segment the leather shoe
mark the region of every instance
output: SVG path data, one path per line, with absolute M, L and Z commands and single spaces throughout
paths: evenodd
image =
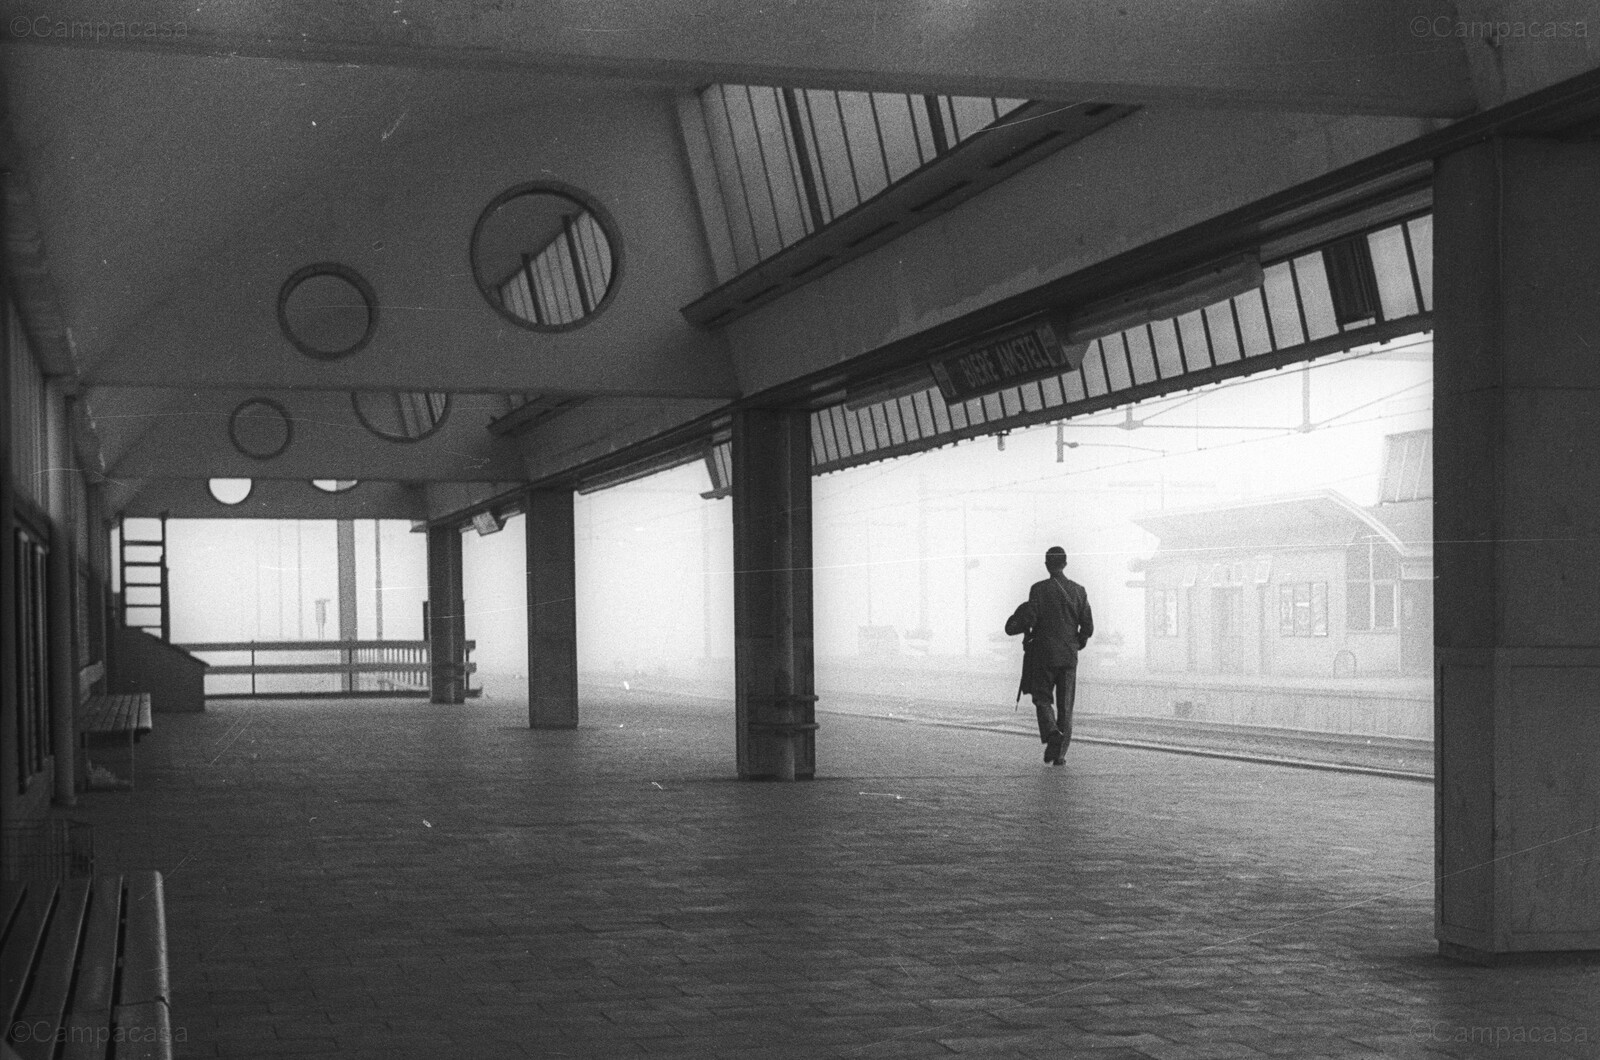
M 1062 754 L 1062 734 L 1054 729 L 1048 736 L 1044 753 L 1044 760 L 1047 764 L 1058 762 Z

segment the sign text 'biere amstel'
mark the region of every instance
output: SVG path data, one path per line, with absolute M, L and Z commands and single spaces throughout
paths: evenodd
M 1068 346 L 1061 341 L 1056 325 L 1044 319 L 957 353 L 935 359 L 931 367 L 945 400 L 952 403 L 996 392 L 1007 387 L 1074 370 L 1082 363 L 1083 345 Z

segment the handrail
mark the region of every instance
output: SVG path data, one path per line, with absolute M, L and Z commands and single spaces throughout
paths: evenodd
M 250 692 L 220 693 L 208 692 L 208 696 L 253 695 L 335 696 L 356 694 L 427 695 L 433 668 L 430 640 L 372 640 L 221 641 L 189 642 L 175 646 L 192 653 L 249 653 L 249 663 L 208 663 L 207 677 L 250 676 Z M 257 676 L 327 675 L 341 677 L 340 689 L 261 692 L 257 685 Z M 337 652 L 337 658 L 327 661 L 259 662 L 257 655 L 283 652 Z M 476 672 L 476 665 L 469 660 L 476 641 L 465 640 L 457 667 L 463 679 Z M 477 695 L 481 690 L 468 688 L 467 695 Z
M 415 640 L 383 639 L 379 640 L 317 640 L 295 641 L 281 640 L 259 641 L 187 642 L 175 645 L 189 651 L 264 650 L 327 650 L 381 648 L 426 648 L 431 644 L 427 639 Z M 466 641 L 465 646 L 469 651 L 475 647 L 475 641 Z

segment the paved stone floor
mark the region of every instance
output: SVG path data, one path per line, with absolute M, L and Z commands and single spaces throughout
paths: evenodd
M 1309 771 L 1088 744 L 1073 746 L 1065 769 L 1045 768 L 1036 741 L 1008 734 L 828 715 L 818 739 L 822 777 L 804 784 L 731 781 L 734 736 L 728 704 L 595 692 L 576 731 L 530 732 L 514 704 L 484 700 L 453 709 L 412 701 L 231 701 L 198 715 L 163 715 L 139 750 L 138 791 L 85 795 L 79 813 L 95 821 L 101 867 L 164 871 L 179 1055 L 252 1057 L 301 1053 L 359 1057 L 1089 1057 L 1105 1060 L 1359 1056 L 1550 1057 L 1600 1055 L 1600 970 L 1580 965 L 1486 970 L 1442 961 L 1431 938 L 1431 787 L 1415 782 Z

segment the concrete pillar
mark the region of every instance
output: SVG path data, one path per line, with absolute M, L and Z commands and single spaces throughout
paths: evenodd
M 6 847 L 11 842 L 9 826 L 18 822 L 20 810 L 18 796 L 19 774 L 13 743 L 17 731 L 19 706 L 15 692 L 18 679 L 17 632 L 14 602 L 17 598 L 18 585 L 15 558 L 13 411 L 12 359 L 19 353 L 10 346 L 9 305 L 0 305 L 0 457 L 0 730 L 5 748 L 0 754 L 0 855 L 10 864 L 14 852 Z M 4 213 L 4 197 L 0 195 L 0 219 Z
M 1528 952 L 1600 950 L 1600 894 L 1593 877 L 1600 850 L 1600 584 L 1600 250 L 1600 146 L 1510 139 L 1484 143 L 1440 160 L 1436 169 L 1434 234 L 1436 355 L 1435 409 L 1436 663 L 1436 933 L 1443 953 L 1487 963 Z
M 579 722 L 577 669 L 575 547 L 573 495 L 570 491 L 538 490 L 528 493 L 525 513 L 527 598 L 529 725 L 533 728 L 575 728 Z
M 735 413 L 732 425 L 736 716 L 738 770 L 741 779 L 792 779 L 812 777 L 815 771 L 810 435 L 808 413 L 798 410 L 752 409 Z
M 111 566 L 109 531 L 109 520 L 106 514 L 105 486 L 91 482 L 86 487 L 86 511 L 84 515 L 88 525 L 88 553 L 80 559 L 88 565 L 90 585 L 88 596 L 88 627 L 90 635 L 90 661 L 107 662 L 111 615 L 109 573 Z
M 465 702 L 466 676 L 464 671 L 465 631 L 462 542 L 460 530 L 455 527 L 435 527 L 428 530 L 427 568 L 429 593 L 429 628 L 431 675 L 431 702 L 438 704 L 456 704 Z
M 48 475 L 47 508 L 52 530 L 47 575 L 47 601 L 49 632 L 51 744 L 54 761 L 54 802 L 68 807 L 75 804 L 76 780 L 76 739 L 75 722 L 77 665 L 74 573 L 75 529 L 71 483 L 76 463 L 72 456 L 67 400 L 59 380 L 53 380 L 47 386 L 45 434 Z
M 358 613 L 358 600 L 353 520 L 337 520 L 336 525 L 336 547 L 339 641 L 353 641 L 359 639 Z M 341 690 L 348 692 L 356 690 L 356 684 L 351 673 L 347 671 L 341 675 Z M 356 657 L 352 650 L 345 649 L 340 652 L 341 662 L 347 665 Z

